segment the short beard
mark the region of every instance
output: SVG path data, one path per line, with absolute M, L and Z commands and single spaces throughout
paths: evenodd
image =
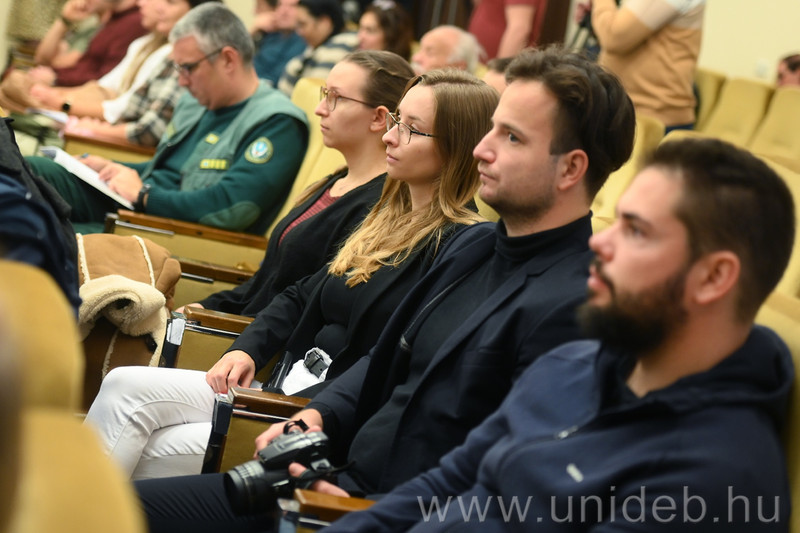
M 688 270 L 688 266 L 662 284 L 637 294 L 616 292 L 610 284 L 611 303 L 603 308 L 586 302 L 578 308 L 578 321 L 586 337 L 596 338 L 626 354 L 641 357 L 661 346 L 670 335 L 686 322 L 687 313 L 682 301 Z
M 540 220 L 546 213 L 550 211 L 556 201 L 556 195 L 555 191 L 551 189 L 537 197 L 537 198 L 527 205 L 519 205 L 513 201 L 495 200 L 486 203 L 498 213 L 506 225 L 526 225 Z

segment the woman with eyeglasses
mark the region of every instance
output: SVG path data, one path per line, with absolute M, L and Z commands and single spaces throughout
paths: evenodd
M 376 0 L 365 8 L 359 20 L 358 39 L 358 48 L 364 50 L 384 50 L 391 51 L 407 59 L 411 58 L 411 44 L 413 40 L 413 30 L 411 18 L 403 8 L 392 0 Z
M 285 369 L 292 369 L 286 382 L 272 383 L 287 393 L 314 394 L 301 389 L 317 381 L 302 373 L 308 352 L 328 358 L 327 380 L 337 376 L 368 351 L 401 298 L 428 268 L 440 247 L 459 227 L 481 220 L 469 207 L 479 180 L 470 149 L 489 128 L 489 120 L 498 96 L 484 84 L 468 75 L 454 74 L 457 82 L 443 87 L 464 85 L 463 98 L 437 101 L 440 117 L 445 110 L 445 118 L 434 120 L 433 88 L 415 86 L 400 105 L 397 127 L 386 106 L 375 106 L 371 94 L 360 88 L 366 58 L 400 57 L 388 52 L 359 51 L 332 69 L 318 111 L 325 140 L 336 138 L 340 150 L 372 150 L 379 138 L 366 142 L 357 133 L 366 128 L 375 135 L 380 131 L 386 144 L 381 168 L 388 166 L 388 177 L 380 198 L 356 232 L 345 241 L 331 264 L 283 291 L 268 304 L 209 373 L 170 369 L 127 367 L 110 372 L 86 420 L 98 426 L 108 450 L 134 478 L 152 477 L 199 472 L 209 434 L 214 393 L 226 393 L 230 385 L 254 386 L 253 377 L 277 352 L 284 352 Z M 476 107 L 469 120 L 454 121 L 448 114 Z M 409 75 L 407 63 L 403 62 L 404 74 Z M 452 126 L 460 123 L 461 132 Z

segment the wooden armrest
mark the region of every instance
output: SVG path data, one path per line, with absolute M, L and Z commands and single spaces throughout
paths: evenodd
M 234 386 L 230 388 L 232 399 L 234 405 L 243 405 L 251 411 L 269 415 L 280 416 L 288 418 L 304 408 L 310 401 L 310 399 L 284 395 L 262 391 L 262 390 L 239 387 Z
M 150 156 L 154 155 L 156 150 L 155 147 L 150 147 L 137 144 L 106 135 L 97 133 L 77 133 L 64 131 L 64 138 L 65 142 L 69 142 L 86 144 L 93 144 L 102 147 Z
M 253 320 L 253 318 L 201 308 L 188 306 L 184 308 L 184 315 L 187 320 L 193 321 L 210 328 L 218 329 L 237 333 L 241 333 Z
M 179 257 L 174 257 L 179 261 L 181 268 L 181 272 L 192 275 L 235 284 L 241 284 L 249 280 L 255 273 L 255 268 L 248 263 L 244 262 L 233 267 L 215 264 L 195 259 Z
M 154 228 L 172 233 L 210 239 L 265 250 L 267 246 L 267 240 L 264 236 L 230 231 L 199 224 L 121 209 L 114 216 L 106 218 L 106 232 L 113 232 L 108 230 L 116 221 L 146 227 Z
M 296 489 L 294 493 L 295 500 L 298 501 L 300 507 L 299 512 L 304 515 L 313 515 L 321 520 L 331 522 L 350 512 L 359 511 L 367 509 L 376 502 L 360 498 L 334 496 L 309 490 L 300 489 Z

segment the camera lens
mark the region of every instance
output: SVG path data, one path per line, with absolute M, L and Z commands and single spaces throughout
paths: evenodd
M 237 466 L 226 473 L 224 477 L 225 492 L 234 511 L 238 514 L 242 514 L 272 510 L 279 492 L 278 488 L 282 483 L 288 481 L 286 472 L 266 471 L 258 460 L 253 460 Z

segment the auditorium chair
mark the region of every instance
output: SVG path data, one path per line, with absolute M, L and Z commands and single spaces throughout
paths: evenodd
M 644 155 L 656 147 L 664 135 L 665 128 L 662 122 L 655 118 L 636 114 L 636 129 L 632 154 L 627 162 L 611 174 L 595 197 L 592 204 L 592 211 L 594 215 L 611 219 L 615 218 L 616 203 L 620 196 L 628 186 L 640 169 Z
M 727 77 L 724 73 L 703 67 L 698 67 L 695 72 L 694 81 L 698 96 L 698 103 L 697 114 L 695 122 L 695 129 L 702 130 L 706 123 L 719 98 L 720 91 L 725 82 Z
M 759 80 L 743 78 L 731 78 L 726 81 L 721 90 L 718 101 L 702 128 L 696 130 L 705 135 L 721 139 L 743 147 L 747 146 L 763 118 L 774 90 L 774 86 Z
M 800 129 L 798 125 L 800 121 L 800 88 L 794 87 L 779 87 L 775 91 L 765 115 L 760 125 L 746 147 L 755 154 L 770 159 L 783 165 L 796 172 L 800 172 Z
M 60 289 L 48 274 L 38 268 L 22 263 L 0 260 L 0 312 L 6 323 L 4 346 L 11 347 L 21 365 L 21 421 L 19 452 L 16 458 L 19 480 L 9 525 L 4 531 L 11 533 L 36 533 L 62 531 L 140 533 L 146 531 L 145 523 L 132 488 L 114 463 L 103 451 L 92 429 L 83 425 L 76 415 L 83 390 L 83 356 L 74 313 Z M 4 374 L 7 382 L 14 379 Z

